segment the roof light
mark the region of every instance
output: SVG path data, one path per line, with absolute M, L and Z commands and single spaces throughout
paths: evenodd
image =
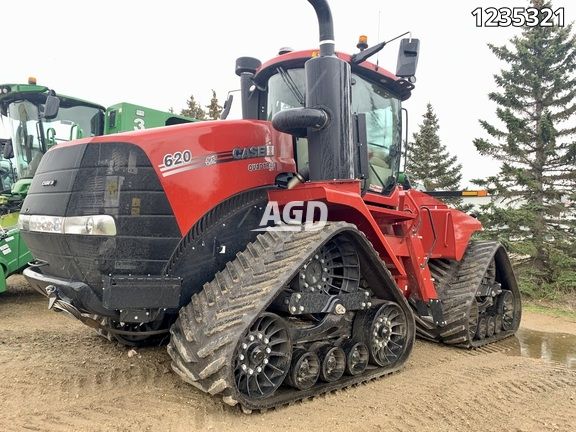
M 357 48 L 361 51 L 365 50 L 368 46 L 367 40 L 368 40 L 367 36 L 365 35 L 360 35 L 359 38 L 358 45 L 357 43 Z
M 35 85 L 37 84 L 37 80 L 36 77 L 30 76 L 28 79 L 28 84 L 31 85 Z

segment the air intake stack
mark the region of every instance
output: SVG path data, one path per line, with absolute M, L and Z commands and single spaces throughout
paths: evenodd
M 335 56 L 335 47 L 332 15 L 326 0 L 308 0 L 315 10 L 318 18 L 320 37 L 320 56 L 308 60 L 305 65 L 306 85 L 306 108 L 299 108 L 278 112 L 273 119 L 273 124 L 276 129 L 288 133 L 296 134 L 303 129 L 307 131 L 306 135 L 308 139 L 310 180 L 315 181 L 328 181 L 336 179 L 352 179 L 355 175 L 354 171 L 350 103 L 351 81 L 349 64 Z

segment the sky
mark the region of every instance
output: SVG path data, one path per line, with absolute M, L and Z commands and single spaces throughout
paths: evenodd
M 287 46 L 297 49 L 318 48 L 318 27 L 313 9 L 306 0 L 217 0 L 109 1 L 28 0 L 3 2 L 0 14 L 0 83 L 26 82 L 28 76 L 37 76 L 38 82 L 60 93 L 78 97 L 107 106 L 124 101 L 163 110 L 171 108 L 178 112 L 191 94 L 204 105 L 209 104 L 213 88 L 222 103 L 228 91 L 239 88 L 239 79 L 234 73 L 235 58 L 250 55 L 264 61 L 276 56 L 279 48 Z M 359 34 L 366 34 L 370 45 L 392 38 L 407 31 L 420 40 L 420 53 L 415 91 L 404 105 L 409 111 L 410 138 L 420 122 L 427 103 L 431 102 L 439 119 L 441 140 L 463 165 L 464 187 L 472 179 L 498 173 L 498 164 L 477 154 L 472 143 L 474 138 L 486 136 L 478 124 L 479 118 L 494 121 L 496 105 L 488 99 L 488 93 L 496 89 L 492 76 L 505 66 L 488 50 L 487 43 L 502 45 L 521 30 L 513 27 L 476 27 L 472 11 L 478 7 L 510 7 L 529 6 L 528 0 L 502 0 L 495 2 L 468 0 L 437 2 L 421 0 L 390 1 L 376 0 L 331 0 L 337 50 L 354 54 Z M 398 42 L 387 45 L 378 57 L 380 66 L 395 72 Z M 565 7 L 566 22 L 575 21 L 576 7 L 567 0 L 554 0 L 554 8 Z

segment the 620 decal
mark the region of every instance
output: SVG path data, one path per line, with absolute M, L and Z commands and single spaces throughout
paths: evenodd
M 192 154 L 190 150 L 185 150 L 181 152 L 169 153 L 163 156 L 163 167 L 166 168 L 176 167 L 177 166 L 190 163 L 192 159 Z

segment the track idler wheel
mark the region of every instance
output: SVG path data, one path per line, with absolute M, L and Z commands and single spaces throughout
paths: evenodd
M 358 375 L 364 372 L 368 366 L 369 358 L 369 354 L 367 346 L 361 342 L 350 341 L 344 345 L 343 349 L 346 354 L 346 373 L 353 376 Z
M 256 399 L 268 397 L 273 394 L 285 379 L 290 369 L 292 351 L 292 347 L 289 329 L 284 319 L 272 313 L 263 313 L 254 323 L 248 332 L 239 342 L 236 349 L 234 374 L 237 390 L 245 396 Z
M 368 348 L 370 363 L 382 367 L 393 365 L 400 359 L 405 349 L 407 340 L 407 324 L 406 315 L 396 303 L 390 302 L 385 302 L 366 311 L 358 313 L 354 323 L 354 334 L 365 342 Z
M 290 370 L 287 381 L 291 386 L 299 390 L 305 390 L 311 388 L 317 381 L 320 375 L 321 370 L 319 357 L 315 352 L 299 349 L 294 352 L 291 369 Z
M 326 382 L 332 382 L 336 381 L 342 377 L 346 369 L 346 353 L 339 347 L 331 347 L 329 346 L 324 348 L 320 352 L 321 365 L 320 374 L 320 378 Z

